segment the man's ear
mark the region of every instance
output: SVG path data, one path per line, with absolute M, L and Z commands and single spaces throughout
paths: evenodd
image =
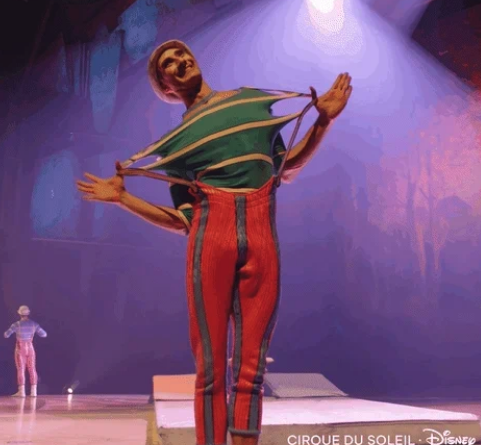
M 160 76 L 158 78 L 158 82 L 161 89 L 167 94 L 169 94 L 173 92 L 169 87 L 165 85 Z

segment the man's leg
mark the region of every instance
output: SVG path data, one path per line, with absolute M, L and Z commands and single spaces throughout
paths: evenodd
M 275 205 L 274 196 L 249 202 L 250 197 L 238 197 L 238 240 L 245 240 L 245 246 L 239 246 L 239 251 L 244 253 L 237 276 L 234 298 L 234 341 L 233 368 L 234 384 L 229 405 L 229 430 L 232 435 L 234 445 L 256 445 L 261 430 L 263 385 L 268 347 L 275 326 L 280 293 L 279 272 L 280 264 L 275 219 Z
M 196 364 L 195 407 L 196 437 L 197 445 L 226 445 L 227 431 L 226 372 L 228 322 L 232 307 L 232 291 L 235 272 L 237 250 L 235 236 L 235 228 L 234 207 L 220 200 L 211 201 L 207 195 L 196 209 L 189 238 L 187 258 L 187 292 L 189 315 L 190 340 Z
M 25 348 L 21 347 L 17 344 L 15 351 L 15 362 L 17 371 L 17 375 L 18 391 L 14 396 L 19 397 L 25 397 L 25 379 L 26 359 Z
M 30 395 L 33 397 L 37 397 L 37 387 L 38 377 L 36 369 L 36 353 L 32 343 L 28 349 L 27 363 L 27 367 L 29 374 L 31 389 Z

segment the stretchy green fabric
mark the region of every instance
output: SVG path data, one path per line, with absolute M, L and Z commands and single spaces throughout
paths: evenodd
M 299 117 L 300 112 L 284 116 L 273 116 L 271 111 L 273 104 L 280 100 L 304 96 L 303 94 L 286 92 L 274 94 L 254 88 L 242 87 L 231 97 L 224 99 L 193 113 L 178 126 L 145 149 L 130 158 L 130 164 L 148 156 L 156 156 L 156 161 L 142 168 L 150 170 L 164 170 L 168 176 L 190 180 L 198 180 L 214 187 L 236 189 L 257 189 L 263 186 L 279 168 L 286 150 L 284 142 L 279 132 L 286 124 Z M 185 185 L 172 184 L 170 190 L 174 206 L 179 209 L 190 223 L 193 211 L 189 205 L 194 199 Z

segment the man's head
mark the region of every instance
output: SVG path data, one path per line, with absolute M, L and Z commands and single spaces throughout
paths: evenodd
M 170 40 L 157 47 L 153 52 L 149 60 L 148 69 L 148 76 L 155 93 L 164 101 L 171 103 L 183 103 L 182 97 L 189 93 L 200 89 L 202 82 L 202 75 L 199 67 L 190 49 L 185 43 L 177 40 Z
M 22 317 L 28 317 L 30 313 L 30 308 L 29 310 L 28 306 L 23 305 L 21 306 L 20 306 L 17 312 Z

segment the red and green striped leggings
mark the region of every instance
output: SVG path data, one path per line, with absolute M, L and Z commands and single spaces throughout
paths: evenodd
M 197 445 L 221 445 L 226 443 L 227 430 L 234 434 L 247 435 L 258 435 L 261 429 L 263 386 L 268 346 L 275 326 L 280 296 L 280 263 L 275 218 L 275 193 L 276 187 L 272 179 L 261 188 L 249 193 L 231 193 L 197 182 L 198 190 L 188 245 L 187 268 L 187 292 L 189 316 L 190 341 L 196 364 L 195 407 L 196 437 Z M 233 324 L 234 329 L 233 356 L 233 374 L 234 380 L 227 407 L 226 388 L 227 344 L 229 319 Z

